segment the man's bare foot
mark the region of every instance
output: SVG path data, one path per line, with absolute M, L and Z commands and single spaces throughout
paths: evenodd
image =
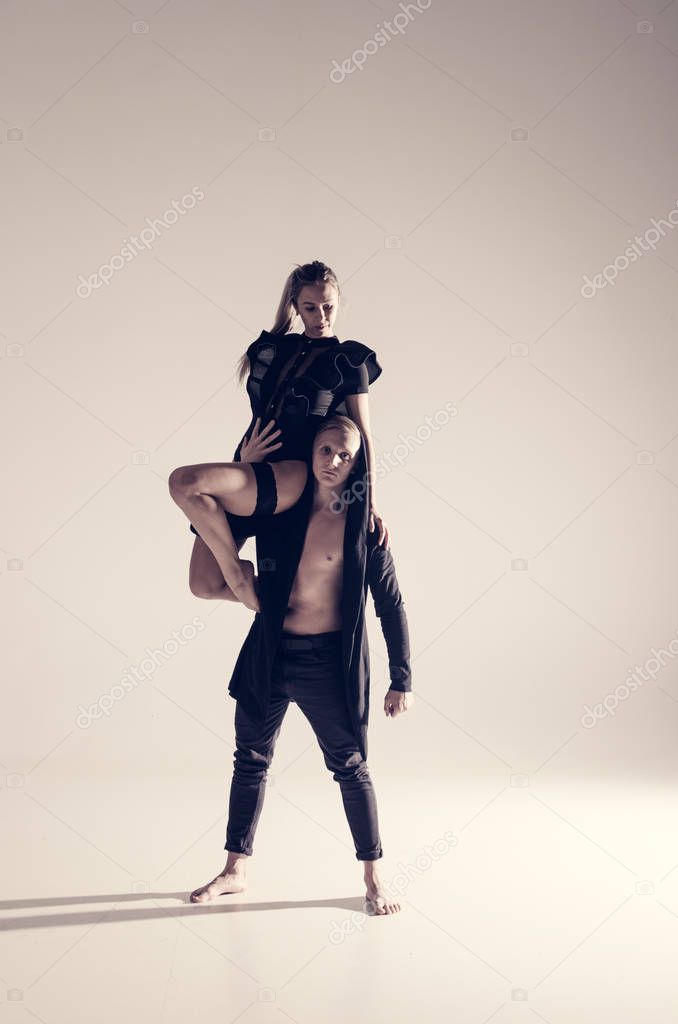
M 260 606 L 257 592 L 255 584 L 256 582 L 253 562 L 243 559 L 238 560 L 239 567 L 242 572 L 242 579 L 234 584 L 228 584 L 231 591 L 236 599 L 250 609 L 256 612 L 260 612 Z
M 240 871 L 228 871 L 226 869 L 209 883 L 194 890 L 190 896 L 190 902 L 208 902 L 218 896 L 229 893 L 238 893 L 244 891 L 247 887 L 247 882 L 244 873 Z
M 366 896 L 364 908 L 369 915 L 382 915 L 400 912 L 400 904 L 389 896 L 384 889 L 376 869 L 365 869 Z M 368 864 L 373 862 L 364 862 Z

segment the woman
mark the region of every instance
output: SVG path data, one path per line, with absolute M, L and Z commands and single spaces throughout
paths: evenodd
M 267 517 L 289 510 L 299 500 L 307 483 L 313 438 L 319 424 L 335 413 L 348 415 L 359 427 L 364 437 L 371 492 L 369 530 L 378 529 L 378 542 L 389 548 L 389 532 L 375 505 L 375 459 L 370 427 L 368 397 L 369 387 L 383 372 L 374 351 L 356 340 L 342 342 L 332 333 L 341 294 L 335 273 L 319 260 L 296 268 L 287 278 L 272 331 L 263 331 L 241 358 L 238 375 L 241 381 L 246 376 L 253 418 L 230 463 L 211 463 L 178 467 L 169 476 L 170 495 L 191 521 L 191 530 L 198 535 L 196 561 L 210 560 L 237 599 L 253 611 L 260 611 L 251 564 L 240 560 L 239 549 Z M 297 314 L 305 327 L 303 334 L 287 333 Z M 200 576 L 209 575 L 209 567 L 201 563 Z M 247 461 L 241 459 L 245 449 Z

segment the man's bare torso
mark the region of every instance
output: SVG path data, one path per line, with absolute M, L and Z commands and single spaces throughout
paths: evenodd
M 343 571 L 343 549 L 346 513 L 337 514 L 323 507 L 311 513 L 302 554 L 293 584 L 283 625 L 284 631 L 302 634 L 312 634 L 338 630 L 342 629 L 341 606 Z

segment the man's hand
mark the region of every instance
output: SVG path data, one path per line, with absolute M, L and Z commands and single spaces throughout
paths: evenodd
M 414 704 L 414 694 L 410 691 L 389 690 L 386 695 L 384 701 L 384 710 L 387 717 L 394 717 L 400 713 L 408 710 Z
M 369 512 L 368 530 L 372 533 L 375 528 L 379 531 L 378 543 L 383 545 L 387 551 L 389 549 L 390 539 L 388 528 L 373 504 L 371 504 Z
M 282 432 L 278 428 L 273 434 L 269 433 L 276 420 L 271 419 L 263 430 L 259 430 L 261 418 L 257 417 L 249 440 L 243 438 L 240 450 L 240 461 L 245 462 L 263 462 L 269 453 L 282 446 L 282 441 L 273 444 L 273 439 Z

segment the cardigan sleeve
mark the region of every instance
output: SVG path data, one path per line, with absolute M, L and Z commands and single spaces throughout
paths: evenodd
M 395 566 L 391 552 L 376 542 L 377 532 L 373 531 L 368 537 L 367 578 L 374 602 L 375 612 L 379 619 L 386 644 L 389 663 L 390 689 L 407 692 L 412 690 L 408 622 L 395 571 Z

